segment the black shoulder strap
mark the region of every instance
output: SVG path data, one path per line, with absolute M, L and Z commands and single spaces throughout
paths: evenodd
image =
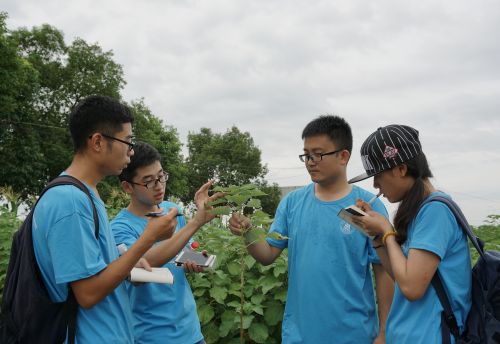
M 450 333 L 457 339 L 460 335 L 456 319 L 451 307 L 450 302 L 438 271 L 437 270 L 432 279 L 431 283 L 433 286 L 443 308 L 443 311 L 441 315 L 442 322 L 441 323 L 441 329 L 443 344 L 451 344 Z M 446 204 L 454 215 L 458 223 L 463 231 L 467 236 L 481 256 L 484 258 L 484 252 L 482 243 L 473 232 L 465 217 L 465 216 L 457 204 L 451 199 L 441 196 L 435 196 L 427 199 L 421 204 L 419 210 L 426 204 L 435 201 Z
M 78 188 L 86 194 L 90 200 L 92 206 L 95 230 L 94 234 L 98 241 L 99 235 L 99 221 L 96 206 L 88 189 L 81 181 L 76 178 L 69 175 L 63 175 L 55 178 L 44 188 L 33 208 L 34 209 L 36 205 L 46 191 L 53 187 L 64 185 L 72 185 Z M 70 286 L 68 292 L 68 297 L 65 306 L 66 310 L 69 315 L 68 324 L 68 344 L 75 344 L 76 330 L 76 323 L 78 308 L 78 303 Z

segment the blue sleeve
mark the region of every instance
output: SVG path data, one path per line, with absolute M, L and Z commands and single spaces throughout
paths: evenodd
M 129 248 L 134 244 L 139 237 L 138 233 L 134 230 L 132 228 L 130 224 L 124 221 L 113 221 L 111 224 L 111 228 L 117 245 L 124 244 Z
M 287 195 L 279 204 L 276 212 L 274 220 L 268 233 L 276 232 L 284 236 L 288 237 L 288 218 L 287 214 L 288 204 L 289 197 Z M 288 240 L 286 239 L 282 240 L 278 240 L 270 238 L 266 238 L 267 242 L 272 246 L 282 249 L 288 247 Z
M 377 264 L 381 264 L 380 257 L 379 259 L 378 255 L 373 247 L 371 239 L 369 242 L 368 254 L 368 258 L 370 262 L 370 263 Z M 380 199 L 376 199 L 373 203 L 372 205 L 372 209 L 377 212 L 381 214 L 385 217 L 388 218 L 388 213 L 383 203 Z
M 96 240 L 94 230 L 94 220 L 86 217 L 77 212 L 73 213 L 61 218 L 53 224 L 47 234 L 47 244 L 53 265 L 55 282 L 59 284 L 67 283 L 89 277 L 96 274 L 107 266 L 102 257 L 98 241 Z
M 458 231 L 456 231 L 454 221 L 456 221 L 453 215 L 449 209 L 445 204 L 438 202 L 431 202 L 423 207 L 415 219 L 415 223 L 409 244 L 409 249 L 419 249 L 429 251 L 443 259 L 447 250 L 449 244 L 455 242 L 456 237 Z

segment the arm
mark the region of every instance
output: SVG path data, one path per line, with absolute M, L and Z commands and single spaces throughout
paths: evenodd
M 105 268 L 95 275 L 79 280 L 71 282 L 71 287 L 74 293 L 76 299 L 80 306 L 84 308 L 90 308 L 97 304 L 109 294 L 121 283 L 127 278 L 131 270 L 148 249 L 161 237 L 175 229 L 177 209 L 173 208 L 168 214 L 151 220 L 148 224 L 144 232 L 130 249 L 119 258 L 112 262 Z
M 208 191 L 213 181 L 209 181 L 202 186 L 196 193 L 194 199 L 197 208 L 197 212 L 193 218 L 180 230 L 173 235 L 170 239 L 162 241 L 162 242 L 148 250 L 144 256 L 151 266 L 161 266 L 173 258 L 187 243 L 200 227 L 212 220 L 216 216 L 207 211 L 211 208 L 206 206 L 207 203 L 215 200 L 223 196 L 223 193 L 217 193 L 209 197 L 208 195 Z
M 260 264 L 267 265 L 272 264 L 280 254 L 282 251 L 282 249 L 275 247 L 271 246 L 267 241 L 254 241 L 250 238 L 251 234 L 248 230 L 251 226 L 250 220 L 244 216 L 234 212 L 229 221 L 229 227 L 232 233 L 239 236 L 243 235 L 245 236 L 245 240 L 248 244 L 247 249 L 251 256 L 257 260 Z
M 380 257 L 383 264 L 392 275 L 404 296 L 411 301 L 420 299 L 424 294 L 440 262 L 440 258 L 435 254 L 429 251 L 417 249 L 410 249 L 407 258 L 404 254 L 394 235 L 387 236 L 385 250 L 378 249 L 377 252 L 382 253 Z M 369 216 L 356 216 L 352 219 L 370 235 L 383 235 L 394 231 L 393 227 L 387 219 L 376 212 L 372 211 L 369 204 L 365 202 L 358 203 Z
M 377 304 L 379 323 L 379 334 L 375 342 L 376 343 L 385 343 L 385 329 L 387 317 L 391 306 L 394 292 L 394 283 L 388 274 L 381 265 L 377 264 L 372 264 L 373 269 L 375 277 L 376 291 Z
M 440 258 L 435 254 L 428 251 L 417 249 L 409 249 L 408 259 L 405 257 L 399 245 L 393 235 L 386 240 L 386 245 L 388 254 L 394 277 L 402 293 L 408 300 L 413 301 L 420 299 L 425 293 L 435 273 L 440 262 Z

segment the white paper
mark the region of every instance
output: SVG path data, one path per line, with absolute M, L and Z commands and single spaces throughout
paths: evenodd
M 152 271 L 148 271 L 142 268 L 133 268 L 130 275 L 130 282 L 149 282 L 153 283 L 174 284 L 174 278 L 172 274 L 168 268 L 152 268 Z

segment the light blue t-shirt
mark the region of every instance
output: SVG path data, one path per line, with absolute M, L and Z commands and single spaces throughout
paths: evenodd
M 464 323 L 471 306 L 471 266 L 469 249 L 466 237 L 448 206 L 440 202 L 432 202 L 423 206 L 409 227 L 408 238 L 401 248 L 407 257 L 410 249 L 418 249 L 432 252 L 441 258 L 438 269 L 458 324 L 460 331 L 463 330 Z M 442 344 L 441 327 L 441 313 L 443 309 L 433 286 L 429 285 L 423 297 L 415 301 L 409 301 L 404 297 L 396 282 L 394 298 L 388 318 L 386 328 L 386 343 L 391 344 L 407 343 L 418 344 Z M 450 197 L 441 192 L 434 192 L 429 197 L 438 195 Z
M 137 286 L 130 285 L 128 289 L 134 317 L 134 327 L 135 343 L 151 343 L 194 344 L 203 339 L 195 302 L 191 289 L 185 276 L 184 267 L 177 267 L 173 260 L 163 265 L 172 272 L 174 279 L 174 285 L 151 283 L 147 283 Z M 139 238 L 147 224 L 147 219 L 136 216 L 126 209 L 122 209 L 111 223 L 112 230 L 117 244 L 124 244 L 129 248 Z M 177 207 L 180 214 L 182 210 L 175 204 L 170 202 L 162 202 L 160 206 L 167 212 L 173 207 Z M 186 223 L 184 217 L 179 216 L 176 231 L 184 227 Z
M 91 203 L 86 194 L 74 186 L 65 185 L 52 188 L 45 193 L 35 208 L 32 228 L 35 255 L 51 299 L 57 303 L 66 300 L 68 292 L 68 283 L 89 277 L 97 274 L 118 257 L 115 240 L 111 232 L 104 203 L 89 188 L 97 210 L 100 225 L 99 240 L 96 240 L 93 213 Z M 128 297 L 124 282 L 111 293 L 90 309 L 78 308 L 76 338 L 76 343 L 102 343 L 125 344 L 133 342 L 132 323 L 132 317 Z
M 371 344 L 378 333 L 378 324 L 370 263 L 380 263 L 369 238 L 337 216 L 341 209 L 354 204 L 358 198 L 368 201 L 374 195 L 354 185 L 350 194 L 340 200 L 329 202 L 319 200 L 314 194 L 314 182 L 288 194 L 279 204 L 271 231 L 275 231 L 290 238 L 284 241 L 268 239 L 270 245 L 280 248 L 288 247 L 288 291 L 282 327 L 282 343 L 289 344 L 293 343 L 312 344 L 330 343 L 343 344 Z M 387 217 L 387 212 L 378 198 L 372 205 L 375 210 Z

